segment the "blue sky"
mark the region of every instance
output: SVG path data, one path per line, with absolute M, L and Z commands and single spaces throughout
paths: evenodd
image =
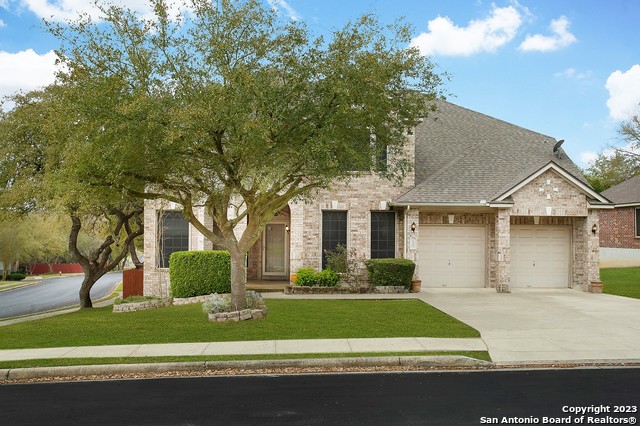
M 326 34 L 364 13 L 373 12 L 385 23 L 402 16 L 415 28 L 413 43 L 452 77 L 445 88 L 454 103 L 566 141 L 563 147 L 577 164 L 584 167 L 599 151 L 622 144 L 616 132 L 619 123 L 639 112 L 640 94 L 640 1 L 632 0 L 454 0 L 263 0 L 285 18 L 306 21 L 313 33 Z M 0 0 L 0 97 L 21 90 L 29 90 L 52 82 L 57 41 L 40 29 L 42 17 L 60 20 L 75 16 L 80 10 L 92 13 L 90 0 Z M 149 10 L 145 0 L 115 0 L 143 13 Z

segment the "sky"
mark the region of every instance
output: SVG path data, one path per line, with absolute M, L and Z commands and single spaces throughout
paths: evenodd
M 459 105 L 564 141 L 563 148 L 579 166 L 586 167 L 598 153 L 624 144 L 616 130 L 621 123 L 640 113 L 640 0 L 626 0 L 435 0 L 263 0 L 267 6 L 274 9 L 285 19 L 305 21 L 313 33 L 326 36 L 365 13 L 374 13 L 382 22 L 391 23 L 402 16 L 414 29 L 411 45 L 417 47 L 437 65 L 437 70 L 450 76 L 444 87 L 448 100 Z M 62 22 L 84 11 L 98 17 L 91 0 L 0 0 L 0 97 L 41 87 L 54 81 L 57 40 L 43 30 L 42 18 Z M 111 0 L 146 14 L 150 10 L 146 0 Z

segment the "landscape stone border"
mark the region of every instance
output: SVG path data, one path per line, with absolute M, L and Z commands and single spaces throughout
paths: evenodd
M 261 295 L 259 292 L 255 292 L 260 296 L 257 302 L 257 306 L 252 309 L 245 309 L 237 311 L 209 313 L 208 316 L 210 322 L 222 322 L 233 321 L 233 322 L 257 319 L 263 318 L 267 316 L 267 308 Z M 208 298 L 211 299 L 221 301 L 229 300 L 230 294 L 217 294 L 209 295 Z
M 176 305 L 185 305 L 205 302 L 212 295 L 205 295 L 201 296 L 197 296 L 185 298 L 166 298 L 139 302 L 114 304 L 113 309 L 113 313 L 129 312 L 133 312 L 145 310 L 154 309 Z
M 365 287 L 354 288 L 350 287 L 331 287 L 309 286 L 300 286 L 290 285 L 285 287 L 284 294 L 292 295 L 323 294 L 397 294 L 406 293 L 409 291 L 403 286 L 387 286 Z
M 129 303 L 113 304 L 113 313 L 132 312 L 167 307 L 172 305 L 172 298 L 167 298 L 165 299 L 151 300 L 140 302 Z
M 267 308 L 263 307 L 262 309 L 247 309 L 238 311 L 226 312 L 214 313 L 210 313 L 208 316 L 210 322 L 242 321 L 246 320 L 259 319 L 266 317 L 267 313 Z

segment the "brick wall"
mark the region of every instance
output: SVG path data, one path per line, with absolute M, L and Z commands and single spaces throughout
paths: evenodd
M 640 249 L 640 238 L 635 237 L 635 221 L 636 207 L 623 207 L 610 210 L 604 210 L 600 212 L 600 219 L 599 223 L 600 231 L 600 247 L 615 248 Z

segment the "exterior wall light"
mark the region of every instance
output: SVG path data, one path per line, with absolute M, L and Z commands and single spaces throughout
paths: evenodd
M 595 236 L 597 232 L 597 224 L 594 223 L 591 229 L 593 235 Z
M 416 224 L 414 221 L 411 225 L 411 231 L 415 233 L 416 228 Z
M 287 225 L 289 224 L 285 225 L 285 229 L 288 234 L 290 231 L 289 225 Z

